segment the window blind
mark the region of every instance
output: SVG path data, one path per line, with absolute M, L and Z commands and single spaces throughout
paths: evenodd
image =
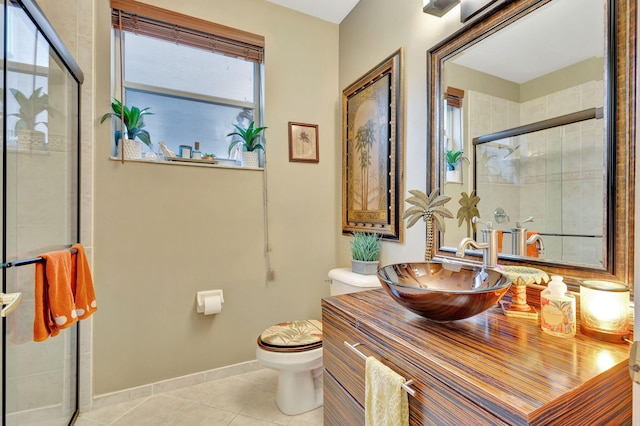
M 255 62 L 262 63 L 264 50 L 264 37 L 240 30 L 139 2 L 131 0 L 111 0 L 112 16 L 112 24 L 114 28 L 134 33 L 206 50 L 216 53 L 236 57 Z
M 451 87 L 447 87 L 444 98 L 447 101 L 447 105 L 456 108 L 462 108 L 462 101 L 464 97 L 464 92 L 463 90 Z

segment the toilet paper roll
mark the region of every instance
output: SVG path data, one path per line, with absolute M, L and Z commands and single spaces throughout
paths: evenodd
M 217 314 L 221 312 L 222 300 L 220 296 L 208 296 L 204 298 L 204 315 L 208 315 Z

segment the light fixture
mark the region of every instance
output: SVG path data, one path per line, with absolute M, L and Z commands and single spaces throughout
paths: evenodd
M 622 343 L 629 334 L 629 319 L 630 289 L 622 283 L 593 279 L 580 280 L 580 330 L 582 334 L 601 340 Z
M 460 0 L 423 0 L 423 12 L 439 17 L 441 17 L 445 14 L 460 2 Z

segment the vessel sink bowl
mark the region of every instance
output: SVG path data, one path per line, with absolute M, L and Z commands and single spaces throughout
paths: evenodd
M 468 318 L 485 311 L 496 304 L 509 288 L 511 281 L 507 276 L 496 270 L 466 264 L 433 261 L 429 262 L 402 263 L 385 266 L 379 269 L 378 277 L 384 289 L 395 301 L 405 308 L 429 320 L 445 322 Z

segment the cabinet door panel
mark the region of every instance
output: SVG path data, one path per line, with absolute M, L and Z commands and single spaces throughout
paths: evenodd
M 323 325 L 324 367 L 340 384 L 348 396 L 352 397 L 360 406 L 364 406 L 365 379 L 365 360 L 343 344 L 346 340 L 349 344 L 362 343 L 357 347 L 365 356 L 374 356 L 399 374 L 415 381 L 410 385 L 417 392 L 415 397 L 409 396 L 410 425 L 421 425 L 465 424 L 482 425 L 503 425 L 507 424 L 466 398 L 407 360 L 387 353 L 379 340 L 371 338 L 330 313 L 323 310 Z M 325 413 L 334 409 L 325 401 Z
M 364 408 L 358 404 L 325 369 L 323 378 L 324 410 L 324 425 L 329 426 L 341 426 L 345 425 L 356 426 L 365 424 Z

